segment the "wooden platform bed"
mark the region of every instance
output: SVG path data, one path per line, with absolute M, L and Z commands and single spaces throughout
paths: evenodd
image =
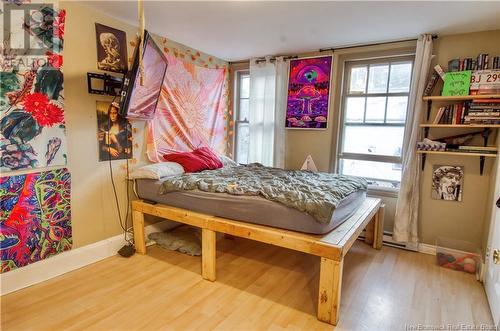
M 144 213 L 202 228 L 202 278 L 211 281 L 216 281 L 216 232 L 222 233 L 266 243 L 318 256 L 321 258 L 317 316 L 319 320 L 336 325 L 339 317 L 343 261 L 344 257 L 362 231 L 366 228 L 365 242 L 372 244 L 374 248 L 378 249 L 382 248 L 382 242 L 384 207 L 380 199 L 372 198 L 367 198 L 354 214 L 342 224 L 331 232 L 324 235 L 312 235 L 265 226 L 252 224 L 208 215 L 160 204 L 153 205 L 139 200 L 132 201 L 134 236 L 135 246 L 138 253 L 146 254 L 144 223 Z

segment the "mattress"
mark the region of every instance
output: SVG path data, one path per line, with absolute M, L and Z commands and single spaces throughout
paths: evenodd
M 343 199 L 336 208 L 329 223 L 322 224 L 306 213 L 266 199 L 258 196 L 249 196 L 233 195 L 225 193 L 214 193 L 195 190 L 168 193 L 162 195 L 158 193 L 163 180 L 139 179 L 136 181 L 137 187 L 137 193 L 140 198 L 175 207 L 220 217 L 290 230 L 313 234 L 322 234 L 332 231 L 350 217 L 363 202 L 366 197 L 366 190 L 360 190 L 352 193 Z

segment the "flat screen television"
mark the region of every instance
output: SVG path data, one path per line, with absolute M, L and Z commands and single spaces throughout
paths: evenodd
M 168 63 L 166 58 L 149 33 L 145 31 L 144 36 L 142 61 L 144 69 L 144 85 L 140 86 L 139 53 L 140 42 L 138 42 L 135 50 L 133 63 L 131 68 L 126 75 L 124 80 L 120 97 L 120 114 L 130 119 L 145 120 L 149 120 L 153 118 L 156 110 L 164 79 Z

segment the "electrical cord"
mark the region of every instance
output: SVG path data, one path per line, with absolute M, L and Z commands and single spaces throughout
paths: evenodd
M 118 215 L 120 226 L 123 231 L 124 235 L 124 239 L 129 245 L 133 245 L 132 239 L 129 239 L 127 235 L 131 233 L 130 230 L 132 228 L 127 228 L 128 218 L 129 218 L 130 202 L 129 185 L 128 181 L 129 175 L 129 161 L 130 160 L 126 159 L 126 170 L 127 174 L 126 179 L 127 179 L 126 188 L 126 208 L 125 219 L 122 218 L 122 213 L 120 208 L 118 195 L 114 178 L 112 163 L 112 157 L 111 153 L 110 138 L 107 142 L 108 152 L 108 161 L 110 174 L 110 178 L 113 190 L 113 193 Z M 108 134 L 112 126 L 111 125 L 110 112 L 114 102 L 116 101 L 117 96 L 114 97 L 108 108 L 107 112 L 108 120 Z M 126 136 L 128 142 L 129 132 L 129 128 L 126 124 Z

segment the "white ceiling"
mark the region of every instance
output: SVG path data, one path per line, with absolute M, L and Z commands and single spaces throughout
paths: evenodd
M 334 46 L 338 46 L 413 38 L 422 33 L 436 33 L 440 35 L 496 29 L 500 29 L 500 1 L 486 2 L 473 1 L 469 2 L 429 1 L 425 2 L 409 1 L 387 2 L 364 1 L 360 2 L 294 1 L 260 2 L 232 1 L 205 1 L 201 2 L 187 1 L 146 1 L 144 3 L 147 29 L 158 34 L 228 61 L 234 61 L 267 55 L 290 54 Z M 133 1 L 86 1 L 85 4 L 137 26 L 137 3 Z

